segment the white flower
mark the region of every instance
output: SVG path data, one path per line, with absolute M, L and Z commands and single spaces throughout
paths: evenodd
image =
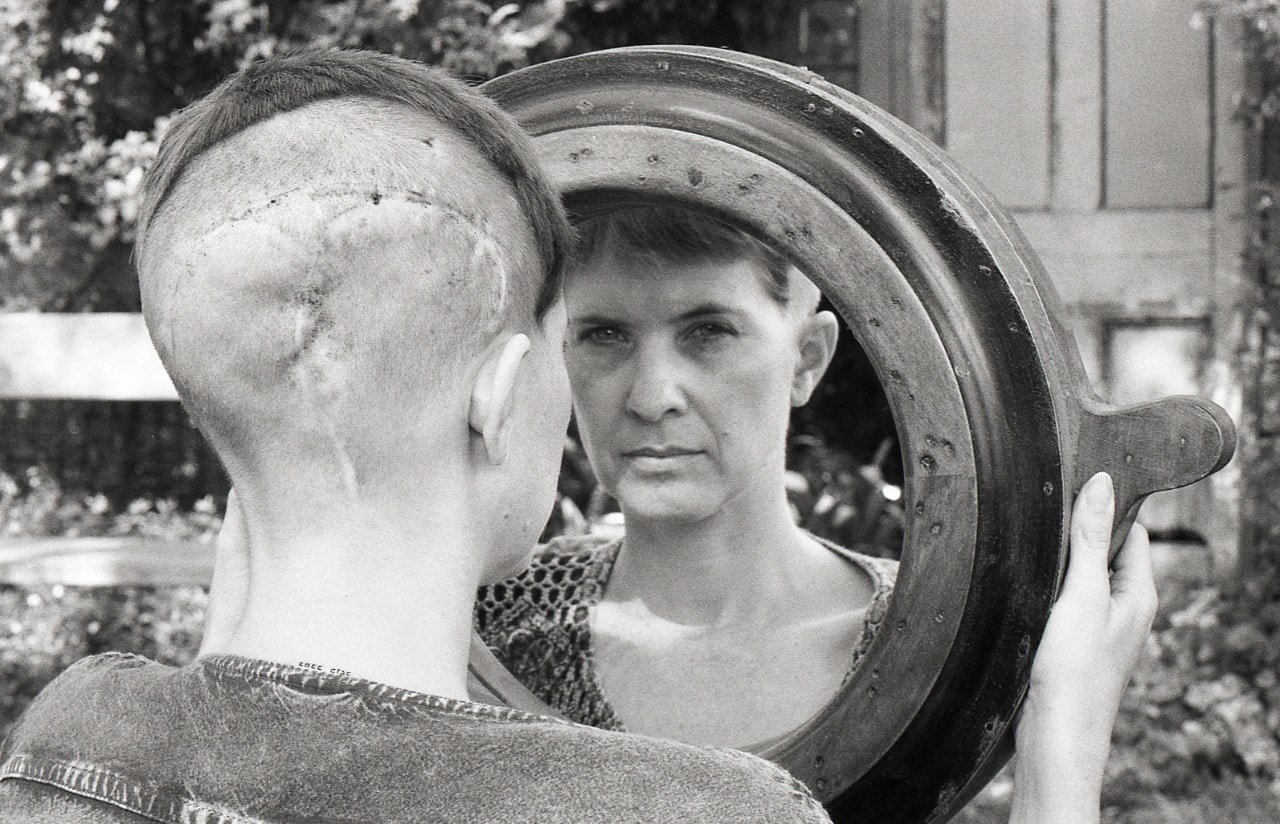
M 41 79 L 29 78 L 24 81 L 23 92 L 24 99 L 38 111 L 53 113 L 61 112 L 63 108 L 63 95 L 55 90 Z

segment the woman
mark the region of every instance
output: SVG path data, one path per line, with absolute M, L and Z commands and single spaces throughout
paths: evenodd
M 564 538 L 547 545 L 521 577 L 481 591 L 476 627 L 503 663 L 541 698 L 577 722 L 705 744 L 755 748 L 796 728 L 830 700 L 873 638 L 893 585 L 897 565 L 821 541 L 796 526 L 784 491 L 786 440 L 790 409 L 806 403 L 833 356 L 839 323 L 830 312 L 818 312 L 819 291 L 780 255 L 739 230 L 693 210 L 653 207 L 619 212 L 586 223 L 578 257 L 566 279 L 567 359 L 579 434 L 600 484 L 617 500 L 624 515 L 625 538 Z

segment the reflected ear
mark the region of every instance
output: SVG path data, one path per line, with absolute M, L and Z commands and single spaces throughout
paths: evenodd
M 516 334 L 503 341 L 496 341 L 487 352 L 472 388 L 468 426 L 481 438 L 489 463 L 500 465 L 506 458 L 516 385 L 522 363 L 531 346 L 530 339 L 524 334 Z
M 792 381 L 791 402 L 793 407 L 803 406 L 810 398 L 833 358 L 838 338 L 839 322 L 831 311 L 820 311 L 806 318 L 801 323 L 798 342 L 800 355 Z

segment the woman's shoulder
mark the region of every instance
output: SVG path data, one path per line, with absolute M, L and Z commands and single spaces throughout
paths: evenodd
M 858 666 L 870 648 L 887 614 L 891 595 L 895 586 L 899 565 L 899 560 L 873 555 L 869 551 L 847 548 L 815 535 L 819 543 L 866 572 L 872 581 L 874 589 L 871 601 L 867 607 L 862 620 L 861 634 L 853 652 L 850 666 L 845 676 L 846 681 Z
M 866 572 L 873 582 L 876 599 L 887 597 L 892 591 L 896 583 L 900 562 L 896 559 L 871 554 L 867 548 L 859 549 L 845 547 L 819 536 L 813 536 L 819 543 L 830 550 Z

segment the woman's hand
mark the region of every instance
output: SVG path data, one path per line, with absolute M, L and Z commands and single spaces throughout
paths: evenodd
M 1111 477 L 1099 472 L 1084 485 L 1074 504 L 1070 533 L 1070 558 L 1063 587 L 1053 608 L 1033 664 L 1028 695 L 1016 729 L 1016 768 L 1011 823 L 1044 824 L 1055 821 L 1088 824 L 1099 820 L 1102 778 L 1120 699 L 1138 661 L 1151 628 L 1157 604 L 1148 539 L 1144 528 L 1134 525 L 1109 574 L 1107 558 L 1115 506 Z

